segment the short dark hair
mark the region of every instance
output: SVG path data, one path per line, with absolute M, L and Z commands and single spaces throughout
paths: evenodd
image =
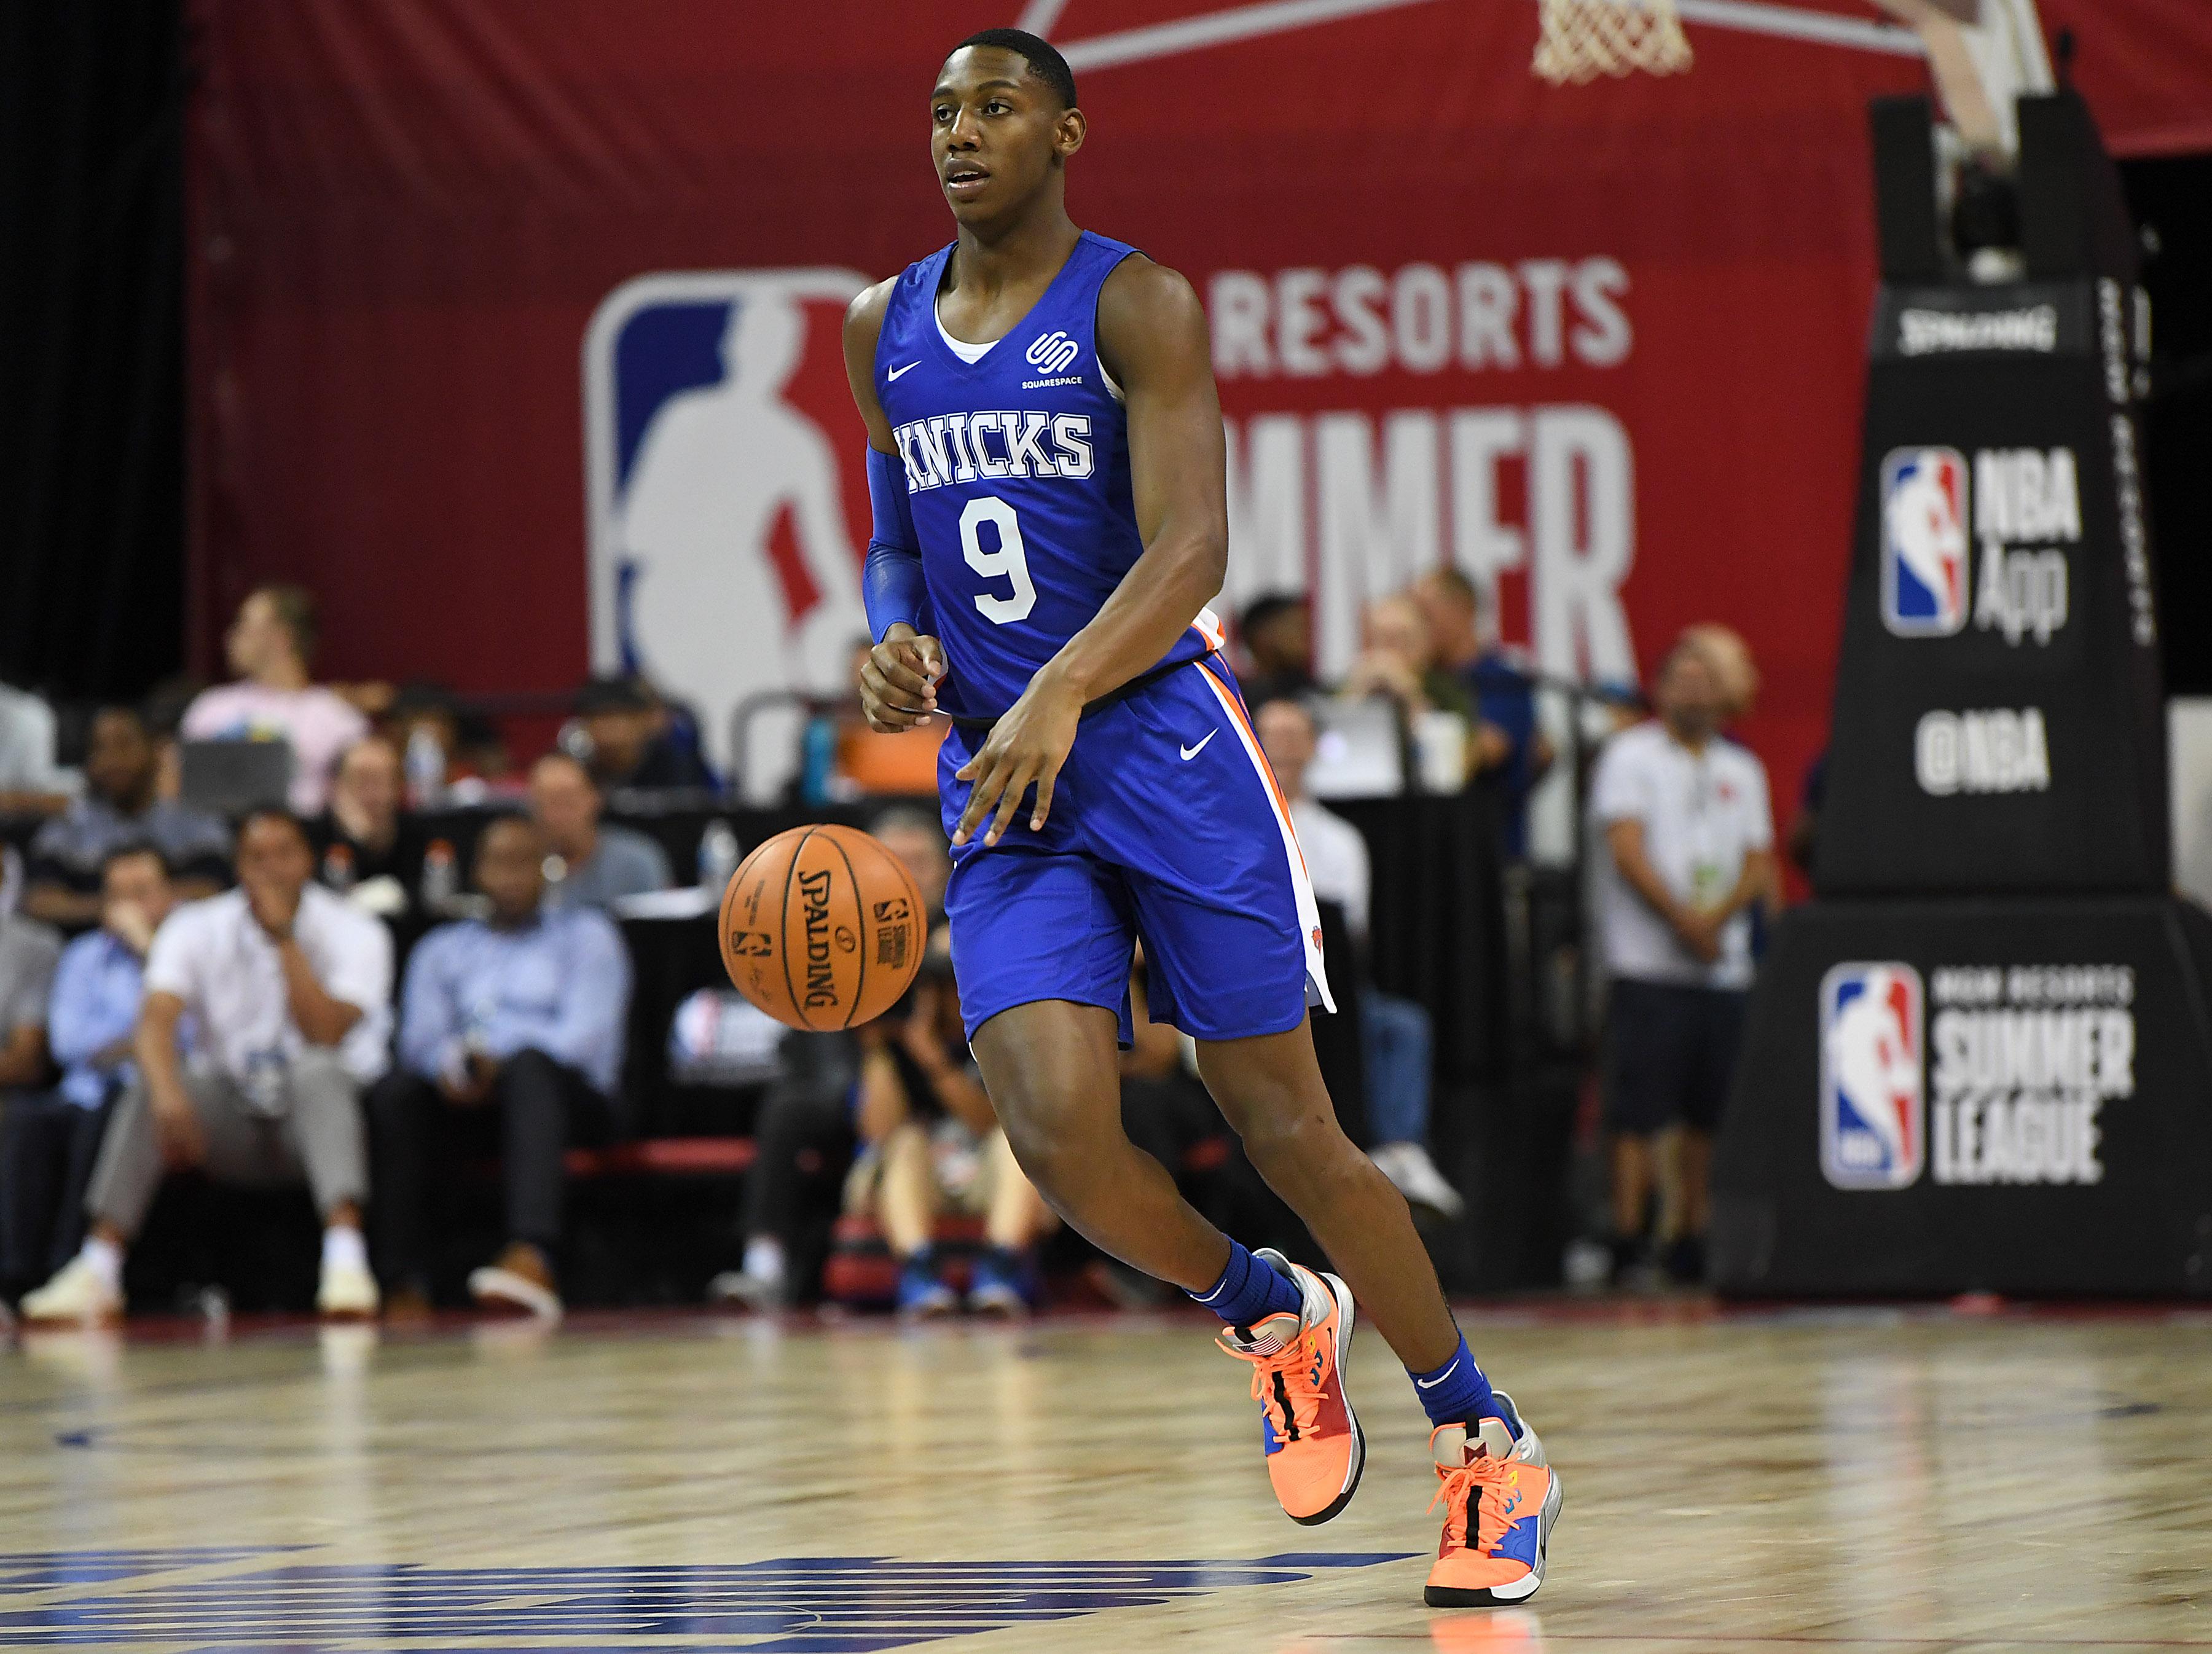
M 620 675 L 602 675 L 587 679 L 576 691 L 572 710 L 580 717 L 612 712 L 650 712 L 658 705 L 651 690 L 637 678 Z
M 256 587 L 248 596 L 264 596 L 292 639 L 295 652 L 303 666 L 312 664 L 319 640 L 318 607 L 313 594 L 301 586 L 288 583 L 268 583 Z
M 1310 728 L 1317 735 L 1321 727 L 1319 713 L 1310 696 L 1293 692 L 1284 692 L 1262 696 L 1251 705 L 1249 711 L 1255 725 L 1261 713 L 1268 708 L 1279 703 L 1295 709 L 1304 718 Z
M 1431 571 L 1428 577 L 1442 588 L 1471 607 L 1479 609 L 1482 606 L 1480 589 L 1473 579 L 1455 565 L 1444 564 Z
M 1255 630 L 1264 627 L 1285 613 L 1304 610 L 1307 605 L 1307 598 L 1291 592 L 1262 594 L 1248 605 L 1239 616 L 1238 627 L 1240 635 L 1248 636 Z
M 126 838 L 110 846 L 100 857 L 100 872 L 103 884 L 109 869 L 117 863 L 127 860 L 150 858 L 159 866 L 165 878 L 173 877 L 173 870 L 166 854 L 156 843 L 144 838 Z
M 237 842 L 241 848 L 247 835 L 257 824 L 264 820 L 279 822 L 298 837 L 302 844 L 312 849 L 312 842 L 303 820 L 286 807 L 271 804 L 253 806 L 243 812 L 239 820 L 237 830 Z
M 542 840 L 543 829 L 535 818 L 521 808 L 502 806 L 489 813 L 479 827 L 473 848 L 474 854 L 479 855 L 492 834 L 501 828 L 510 826 L 519 828 Z
M 988 47 L 1008 51 L 1024 58 L 1033 74 L 1054 92 L 1064 108 L 1078 107 L 1075 82 L 1070 68 L 1062 54 L 1045 40 L 1027 31 L 1011 27 L 992 27 L 973 33 L 953 48 L 954 52 L 970 47 Z

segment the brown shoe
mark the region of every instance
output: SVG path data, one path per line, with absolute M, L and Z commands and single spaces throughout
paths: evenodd
M 428 1294 L 418 1286 L 403 1286 L 386 1295 L 382 1317 L 387 1324 L 413 1327 L 426 1325 L 434 1319 L 434 1307 Z
M 495 1312 L 520 1312 L 546 1320 L 558 1320 L 563 1310 L 552 1270 L 542 1250 L 526 1242 L 513 1242 L 491 1264 L 471 1272 L 467 1285 L 473 1298 L 481 1308 Z

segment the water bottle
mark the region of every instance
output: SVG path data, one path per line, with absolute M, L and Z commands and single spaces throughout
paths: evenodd
M 443 801 L 446 782 L 446 755 L 438 737 L 427 725 L 417 725 L 407 740 L 404 758 L 407 795 L 410 808 L 417 812 L 437 808 Z
M 817 715 L 810 720 L 803 736 L 800 792 L 803 801 L 812 806 L 829 803 L 836 773 L 836 730 L 834 720 Z
M 702 834 L 698 850 L 698 871 L 700 888 L 719 898 L 741 860 L 739 842 L 731 824 L 722 818 L 711 820 Z
M 426 911 L 434 915 L 445 913 L 458 896 L 458 876 L 453 846 L 443 838 L 433 841 L 426 849 L 421 883 L 421 901 Z

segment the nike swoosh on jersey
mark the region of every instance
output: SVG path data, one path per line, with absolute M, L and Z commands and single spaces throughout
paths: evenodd
M 1214 730 L 1209 731 L 1208 734 L 1194 745 L 1179 748 L 1181 758 L 1187 762 L 1192 759 L 1209 744 L 1218 732 L 1218 727 Z
M 904 374 L 911 370 L 920 363 L 916 362 L 908 363 L 887 371 L 886 377 L 887 382 L 894 382 Z

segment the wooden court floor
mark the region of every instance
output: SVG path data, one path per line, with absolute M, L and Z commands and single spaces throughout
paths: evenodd
M 1362 1336 L 1351 1385 L 1371 1436 L 1365 1483 L 1346 1515 L 1321 1529 L 1295 1527 L 1271 1504 L 1243 1376 L 1196 1317 L 1049 1320 L 1018 1329 L 769 1324 L 698 1317 L 574 1323 L 547 1337 L 510 1326 L 396 1335 L 287 1328 L 151 1339 L 46 1335 L 0 1352 L 0 1646 L 283 1654 L 520 1651 L 1238 1651 L 1238 1654 L 1650 1650 L 1932 1651 L 2212 1648 L 2212 1314 L 1962 1315 L 1865 1310 L 1728 1315 L 1666 1305 L 1469 1311 L 1471 1341 L 1546 1435 L 1566 1493 L 1547 1587 L 1524 1610 L 1429 1612 L 1419 1592 L 1434 1535 L 1422 1420 L 1386 1348 Z

